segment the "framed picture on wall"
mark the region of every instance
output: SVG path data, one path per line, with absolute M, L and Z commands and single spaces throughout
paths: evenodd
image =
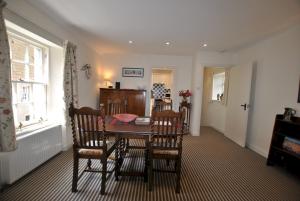
M 298 103 L 300 103 L 300 79 L 299 81 L 299 85 L 298 98 Z
M 125 77 L 136 77 L 143 78 L 144 76 L 144 68 L 135 68 L 123 67 L 122 70 L 122 76 Z

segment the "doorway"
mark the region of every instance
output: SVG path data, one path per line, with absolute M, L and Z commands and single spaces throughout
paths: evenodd
M 204 69 L 202 110 L 201 117 L 201 126 L 209 126 L 222 133 L 228 138 L 243 147 L 245 147 L 247 138 L 248 128 L 248 116 L 251 115 L 251 95 L 252 91 L 251 88 L 253 81 L 253 65 L 251 62 L 230 68 L 206 67 Z
M 150 110 L 150 114 L 151 116 L 152 109 L 155 104 L 155 101 L 159 101 L 172 102 L 173 84 L 173 80 L 174 74 L 172 69 L 168 68 L 153 68 L 152 70 L 151 89 L 151 93 Z
M 229 72 L 228 68 L 220 67 L 204 67 L 203 86 L 202 106 L 201 119 L 201 126 L 206 126 L 211 127 L 216 130 L 224 134 L 225 130 L 226 116 L 227 103 L 228 81 Z

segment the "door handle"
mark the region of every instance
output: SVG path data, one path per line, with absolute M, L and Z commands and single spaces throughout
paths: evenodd
M 239 105 L 244 108 L 244 112 L 245 110 L 246 112 L 247 106 L 246 102 L 245 104 Z

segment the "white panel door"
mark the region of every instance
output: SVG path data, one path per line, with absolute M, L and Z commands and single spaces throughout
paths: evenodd
M 230 71 L 229 80 L 227 110 L 226 115 L 225 136 L 238 144 L 243 147 L 245 147 L 246 142 L 247 128 L 249 107 L 251 87 L 252 75 L 252 63 L 251 63 L 231 68 Z

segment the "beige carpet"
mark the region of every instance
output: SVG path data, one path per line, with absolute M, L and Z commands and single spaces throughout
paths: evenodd
M 187 136 L 184 138 L 182 172 L 182 189 L 180 194 L 175 194 L 175 179 L 174 174 L 164 173 L 155 173 L 154 190 L 148 193 L 147 187 L 147 183 L 144 183 L 142 178 L 122 177 L 119 182 L 114 181 L 113 175 L 108 178 L 106 195 L 100 196 L 100 174 L 90 173 L 86 173 L 81 179 L 78 186 L 79 192 L 75 193 L 71 193 L 72 163 L 72 152 L 68 151 L 58 155 L 2 192 L 0 195 L 0 201 L 13 200 L 32 201 L 59 200 L 97 200 L 110 201 L 114 200 L 133 201 L 149 201 L 168 200 L 172 201 L 183 200 L 191 201 L 202 200 L 232 200 L 236 201 L 247 200 L 251 201 L 256 200 L 268 200 L 272 201 L 279 200 L 300 200 L 300 182 L 298 178 L 287 172 L 282 168 L 266 166 L 266 159 L 251 151 L 240 147 L 229 140 L 219 133 L 209 128 L 204 127 L 201 131 L 202 136 L 198 137 Z M 134 169 L 142 169 L 143 165 L 142 152 L 137 151 L 129 153 L 134 157 L 125 160 L 125 168 Z M 80 163 L 82 168 L 85 163 Z M 162 161 L 156 165 L 166 162 Z M 94 166 L 99 165 L 94 162 Z

